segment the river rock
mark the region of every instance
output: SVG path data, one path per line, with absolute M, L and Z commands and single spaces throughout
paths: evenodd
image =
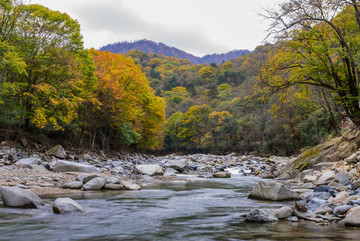
M 266 223 L 279 221 L 277 220 L 279 219 L 272 214 L 263 210 L 259 209 L 252 209 L 245 219 L 246 222 L 257 223 Z
M 149 165 L 142 164 L 144 165 L 138 165 L 135 167 L 138 173 L 145 175 L 153 176 L 158 175 L 163 175 L 164 172 L 162 168 L 158 165 L 153 165 L 147 164 Z
M 275 216 L 279 219 L 285 219 L 293 215 L 293 209 L 290 207 L 286 206 L 284 207 L 283 207 L 276 211 Z
M 350 213 L 347 214 L 344 220 L 345 225 L 348 226 L 360 226 L 360 207 L 355 207 L 351 209 Z
M 316 218 L 316 214 L 313 212 L 309 210 L 306 212 L 301 212 L 295 209 L 294 210 L 294 214 L 299 218 L 307 220 L 316 222 L 320 222 L 324 220 L 320 218 Z
M 127 181 L 122 181 L 121 183 L 124 187 L 126 190 L 139 190 L 142 188 L 137 184 L 135 184 L 131 182 Z
M 83 183 L 79 181 L 73 181 L 71 182 L 64 183 L 61 187 L 63 188 L 72 189 L 81 189 L 83 185 Z
M 307 175 L 303 178 L 303 182 L 308 183 L 314 183 L 316 181 L 317 177 L 312 175 Z
M 125 190 L 125 188 L 122 184 L 106 183 L 104 187 L 103 188 L 103 189 L 108 190 Z
M 25 158 L 21 159 L 14 164 L 17 165 L 29 165 L 33 164 L 40 165 L 41 163 L 41 159 L 37 158 Z
M 336 191 L 329 186 L 325 185 L 319 185 L 321 186 L 317 186 L 314 190 L 314 192 L 326 192 L 330 193 L 334 198 L 336 195 Z
M 290 217 L 289 218 L 288 216 L 287 221 L 294 222 L 298 222 L 299 221 L 297 216 L 292 216 Z
M 321 206 L 328 203 L 328 201 L 326 200 L 315 198 L 312 199 L 307 203 L 306 208 L 311 211 L 314 211 Z
M 175 169 L 171 168 L 166 168 L 166 169 L 163 175 L 165 177 L 172 176 L 176 176 L 177 171 Z
M 215 178 L 229 178 L 231 177 L 231 173 L 229 172 L 221 171 L 219 172 L 213 173 L 212 177 L 213 176 Z
M 82 206 L 75 201 L 70 198 L 57 198 L 54 203 L 53 206 L 53 212 L 56 214 L 61 214 L 73 212 L 83 212 L 84 210 Z
M 82 174 L 84 175 L 79 175 L 78 177 L 80 181 L 81 179 L 83 184 L 84 184 L 95 178 L 100 177 L 101 177 L 101 176 L 94 174 L 96 175 Z M 80 176 L 82 177 L 79 177 Z M 104 180 L 105 182 L 105 179 Z
M 333 214 L 337 216 L 346 214 L 347 211 L 351 208 L 353 207 L 350 205 L 340 205 L 342 206 L 338 206 L 334 208 L 333 213 Z
M 2 199 L 2 200 L 5 206 L 21 208 L 37 208 L 43 205 L 45 205 L 43 202 L 35 193 L 15 187 L 2 187 L 0 188 L 0 192 Z
M 181 159 L 177 160 L 168 160 L 164 165 L 164 167 L 168 168 L 172 168 L 180 172 L 185 171 L 188 169 L 186 161 L 187 160 Z
M 309 202 L 313 199 L 317 198 L 318 199 L 327 200 L 331 197 L 332 197 L 330 193 L 326 192 L 314 192 L 312 193 L 306 197 L 307 202 Z
M 342 171 L 342 172 L 337 173 L 336 176 L 336 180 L 337 180 L 339 184 L 343 185 L 347 185 L 351 184 L 350 179 L 350 178 L 346 173 Z
M 99 190 L 103 188 L 105 184 L 105 180 L 101 177 L 97 177 L 95 178 L 94 178 L 84 184 L 81 190 L 87 191 L 88 190 Z
M 54 172 L 80 172 L 95 173 L 99 173 L 100 171 L 99 169 L 91 165 L 84 164 L 73 162 L 61 160 L 57 160 L 55 165 L 52 170 Z
M 45 155 L 54 156 L 61 159 L 65 159 L 66 157 L 66 152 L 62 146 L 60 145 L 56 145 L 56 146 L 52 148 L 45 153 L 47 154 Z
M 333 212 L 333 209 L 331 208 L 331 204 L 325 204 L 323 205 L 319 206 L 321 207 L 316 208 L 314 212 L 315 214 L 319 214 L 323 215 L 327 213 L 330 214 L 334 213 Z
M 318 185 L 322 185 L 327 184 L 335 180 L 336 175 L 335 174 L 333 171 L 326 171 L 328 172 L 324 172 L 320 177 L 317 182 Z
M 342 205 L 346 203 L 344 202 L 348 199 L 346 198 L 349 198 L 349 193 L 345 191 L 341 191 L 343 192 L 338 193 L 335 198 L 330 198 L 329 201 L 335 204 L 342 204 Z
M 286 200 L 290 200 L 299 199 L 299 195 L 295 192 L 292 191 L 288 185 L 285 185 L 281 183 L 273 181 L 259 181 L 254 187 L 250 193 L 248 197 L 249 198 L 265 200 L 271 200 L 275 201 Z

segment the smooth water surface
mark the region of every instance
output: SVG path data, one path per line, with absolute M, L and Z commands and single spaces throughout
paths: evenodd
M 76 200 L 87 209 L 86 213 L 77 213 L 61 215 L 53 214 L 51 205 L 54 199 L 44 199 L 47 205 L 39 210 L 29 210 L 6 208 L 0 204 L 0 240 L 312 240 L 359 240 L 360 234 L 360 229 L 348 228 L 334 224 L 322 226 L 309 222 L 290 223 L 285 221 L 272 224 L 252 224 L 244 223 L 243 215 L 255 207 L 274 208 L 291 203 L 279 203 L 265 202 L 247 199 L 248 194 L 259 178 L 248 176 L 234 175 L 229 179 L 209 179 L 189 182 L 165 183 L 151 185 L 140 191 L 104 192 L 84 192 L 83 196 Z

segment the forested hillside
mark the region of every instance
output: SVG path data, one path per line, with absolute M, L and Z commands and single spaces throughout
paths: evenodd
M 65 13 L 60 13 L 39 5 L 24 5 L 17 1 L 0 1 L 0 36 L 0 118 L 1 140 L 19 140 L 26 138 L 41 143 L 60 142 L 64 145 L 85 148 L 128 150 L 161 150 L 171 152 L 253 153 L 289 155 L 299 152 L 302 147 L 315 145 L 329 137 L 339 135 L 339 121 L 347 115 L 357 126 L 360 122 L 359 91 L 360 62 L 359 21 L 360 17 L 357 5 L 332 2 L 326 5 L 316 5 L 313 1 L 301 0 L 294 4 L 282 5 L 278 12 L 268 12 L 268 17 L 274 21 L 277 43 L 259 46 L 249 54 L 237 57 L 235 52 L 229 53 L 231 60 L 219 61 L 206 57 L 211 64 L 195 64 L 172 49 L 177 57 L 169 57 L 164 54 L 150 53 L 132 49 L 123 54 L 91 49 L 84 49 L 79 24 Z M 155 44 L 159 48 L 169 49 L 164 45 Z M 308 9 L 314 10 L 304 16 Z M 322 15 L 325 11 L 331 15 Z M 277 16 L 289 16 L 282 19 Z
M 236 58 L 249 53 L 249 50 L 234 50 L 227 53 L 219 54 L 212 54 L 206 55 L 202 57 L 198 57 L 176 48 L 168 46 L 162 43 L 157 43 L 153 41 L 148 40 L 140 40 L 132 42 L 120 42 L 112 44 L 107 45 L 100 48 L 100 50 L 105 51 L 107 50 L 114 53 L 122 53 L 126 54 L 131 50 L 139 50 L 146 53 L 150 53 L 161 54 L 169 57 L 173 57 L 190 60 L 190 62 L 194 64 L 209 63 L 214 63 L 218 64 L 229 59 Z

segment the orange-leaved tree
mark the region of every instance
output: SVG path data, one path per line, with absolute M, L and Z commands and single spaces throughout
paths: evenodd
M 127 146 L 134 145 L 144 149 L 154 149 L 162 146 L 163 134 L 163 127 L 165 123 L 165 101 L 161 97 L 156 97 L 145 76 L 135 64 L 132 59 L 122 55 L 90 49 L 89 52 L 93 59 L 96 67 L 95 74 L 98 80 L 98 86 L 96 92 L 96 96 L 100 105 L 89 104 L 91 108 L 86 108 L 84 116 L 84 129 L 89 135 L 92 147 L 94 145 L 97 138 L 101 140 L 103 144 L 107 144 L 109 140 L 120 141 Z

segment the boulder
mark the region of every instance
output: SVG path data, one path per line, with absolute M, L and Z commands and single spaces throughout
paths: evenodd
M 92 190 L 99 190 L 103 188 L 105 184 L 105 180 L 101 177 L 97 177 L 95 178 L 94 178 L 84 184 L 81 190 L 85 191 Z
M 303 182 L 308 183 L 314 183 L 316 181 L 317 177 L 312 175 L 307 175 L 303 178 Z
M 74 182 L 69 182 L 65 183 L 61 186 L 62 188 L 73 189 L 81 189 L 83 185 L 83 183 L 78 181 L 72 181 Z
M 343 185 L 347 185 L 351 184 L 350 179 L 350 177 L 343 171 L 342 171 L 336 174 L 336 180 L 337 180 L 339 184 Z
M 122 184 L 106 183 L 104 187 L 103 188 L 103 189 L 108 190 L 125 190 L 125 188 Z
M 80 172 L 95 173 L 99 173 L 100 171 L 99 169 L 91 165 L 84 164 L 73 162 L 61 160 L 58 160 L 52 170 L 54 172 Z
M 171 168 L 166 168 L 166 169 L 163 175 L 165 177 L 172 176 L 176 176 L 177 172 L 178 173 L 175 169 Z
M 137 184 L 135 184 L 131 182 L 126 181 L 122 181 L 122 183 L 121 183 L 124 187 L 126 190 L 139 190 L 142 188 Z
M 330 214 L 334 213 L 333 212 L 333 209 L 332 209 L 330 204 L 325 204 L 323 205 L 319 206 L 321 207 L 316 208 L 314 212 L 315 214 L 319 214 L 323 215 L 327 213 Z
M 288 218 L 287 217 L 287 221 L 292 222 L 298 222 L 299 221 L 297 216 L 292 216 Z
M 259 181 L 254 187 L 250 193 L 248 197 L 249 198 L 265 200 L 271 200 L 275 201 L 286 200 L 292 200 L 299 199 L 299 195 L 295 192 L 291 190 L 289 186 L 278 182 L 272 181 Z
M 324 172 L 320 177 L 317 182 L 318 185 L 322 185 L 327 184 L 335 180 L 336 175 L 335 174 L 333 171 L 326 171 L 328 172 Z
M 188 167 L 186 161 L 182 159 L 178 159 L 180 160 L 168 160 L 164 165 L 165 168 L 172 168 L 180 172 L 185 171 L 189 168 Z
M 229 178 L 231 177 L 231 173 L 229 172 L 221 171 L 219 172 L 213 173 L 212 177 L 213 176 L 215 178 Z
M 326 192 L 330 193 L 334 198 L 336 195 L 336 191 L 329 186 L 325 185 L 319 185 L 321 186 L 317 186 L 314 190 L 314 192 Z
M 259 209 L 252 209 L 245 219 L 246 222 L 257 223 L 266 223 L 279 221 L 277 220 L 279 219 L 272 214 L 263 210 Z
M 338 193 L 335 198 L 330 198 L 329 201 L 335 204 L 343 204 L 341 205 L 345 204 L 346 201 L 349 197 L 350 196 L 348 192 L 347 191 L 343 191 L 339 193 Z
M 2 187 L 0 188 L 0 192 L 2 199 L 2 200 L 5 206 L 21 208 L 37 208 L 43 205 L 45 205 L 41 199 L 34 193 L 26 190 L 15 187 Z
M 313 199 L 317 198 L 318 199 L 327 200 L 331 197 L 332 197 L 330 193 L 326 192 L 314 192 L 312 193 L 306 197 L 307 202 L 309 202 Z
M 75 201 L 70 198 L 57 198 L 54 203 L 53 206 L 53 212 L 56 214 L 61 214 L 73 212 L 83 212 L 84 210 L 82 206 Z
M 351 210 L 346 216 L 344 220 L 344 224 L 347 226 L 360 226 L 360 207 L 355 207 L 351 209 Z
M 101 176 L 94 174 L 96 175 L 82 174 L 84 175 L 80 175 L 76 178 L 80 178 L 78 179 L 83 181 L 81 182 L 84 184 L 95 178 L 100 177 L 101 177 Z
M 283 207 L 276 211 L 275 216 L 279 219 L 284 219 L 288 218 L 293 215 L 293 209 L 290 207 L 287 206 Z
M 353 207 L 350 205 L 340 205 L 342 206 L 338 206 L 334 208 L 333 213 L 333 214 L 337 216 L 346 214 L 347 211 L 351 208 Z
M 17 165 L 29 165 L 33 164 L 40 165 L 41 163 L 41 159 L 37 158 L 25 158 L 21 159 L 14 164 Z
M 163 175 L 164 172 L 162 168 L 158 165 L 153 165 L 147 164 L 149 165 L 142 164 L 144 165 L 138 165 L 134 168 L 136 169 L 138 173 L 145 175 L 153 176 L 158 175 Z
M 311 211 L 315 211 L 318 208 L 326 204 L 328 204 L 328 201 L 326 200 L 315 198 L 312 199 L 307 203 L 306 208 Z
M 308 210 L 307 212 L 301 212 L 295 209 L 294 210 L 294 214 L 299 218 L 306 220 L 317 222 L 321 222 L 324 220 L 320 218 L 317 218 L 315 213 L 311 211 Z
M 65 159 L 66 157 L 66 152 L 62 146 L 60 145 L 56 145 L 56 146 L 52 148 L 45 153 L 47 154 L 45 155 L 54 156 L 61 159 Z

